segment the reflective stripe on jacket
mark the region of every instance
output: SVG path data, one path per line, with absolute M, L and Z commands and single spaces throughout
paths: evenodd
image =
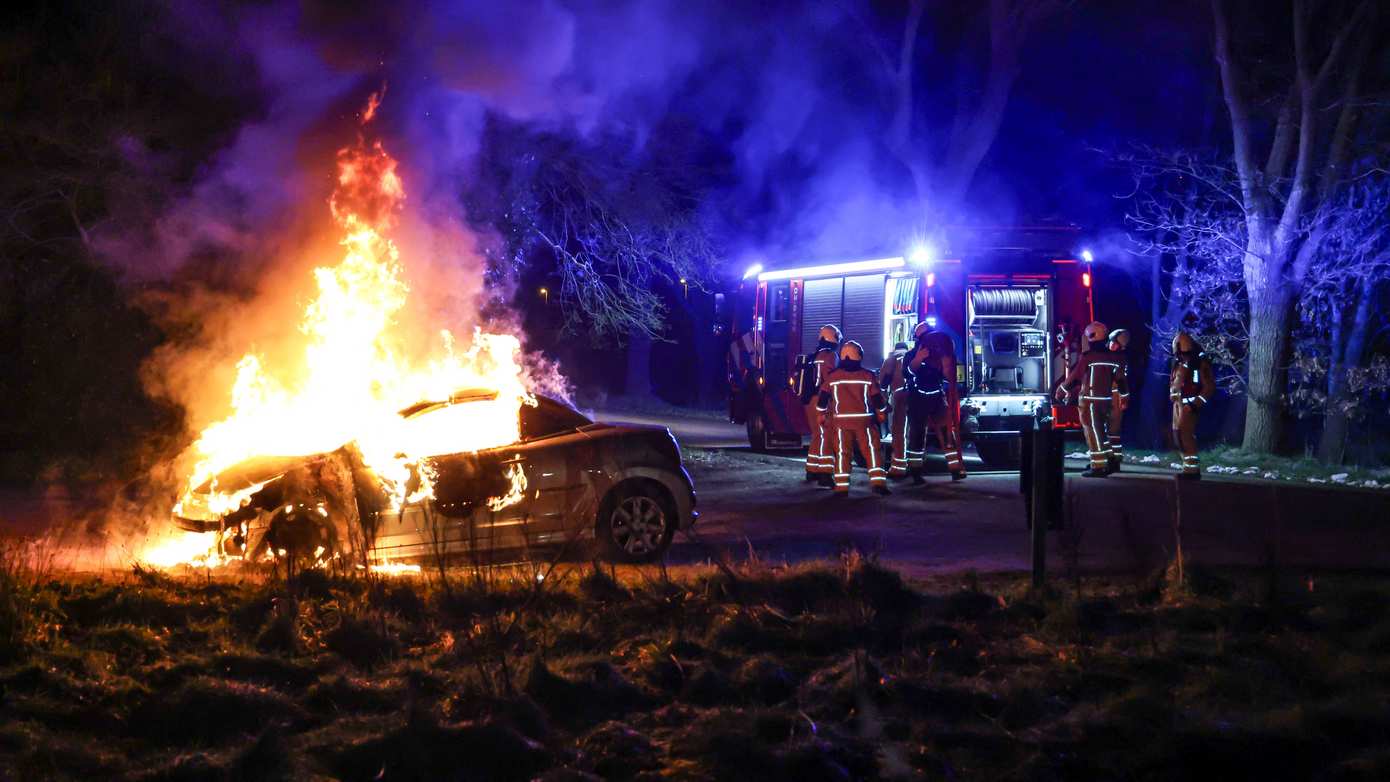
M 822 384 L 817 407 L 831 416 L 833 426 L 848 428 L 870 425 L 876 420 L 876 416 L 886 409 L 886 402 L 873 373 L 865 369 L 849 370 L 837 368 L 828 375 Z
M 1079 386 L 1080 399 L 1084 401 L 1110 401 L 1116 392 L 1122 397 L 1127 397 L 1129 392 L 1128 388 L 1125 355 L 1102 349 L 1094 349 L 1084 352 L 1062 383 L 1069 397 L 1073 395 L 1073 388 Z

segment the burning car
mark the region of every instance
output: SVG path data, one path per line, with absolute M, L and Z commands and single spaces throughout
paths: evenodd
M 273 556 L 322 560 L 338 553 L 375 563 L 477 555 L 498 550 L 525 550 L 593 538 L 607 558 L 625 562 L 649 562 L 665 553 L 677 529 L 691 526 L 696 518 L 694 488 L 682 465 L 678 444 L 667 428 L 595 423 L 561 402 L 537 394 L 519 409 L 519 438 L 510 444 L 474 451 L 440 447 L 411 466 L 404 502 L 390 497 L 354 445 L 311 456 L 256 457 L 223 471 L 194 491 L 175 511 L 175 523 L 185 530 L 217 533 L 218 556 L 256 561 Z M 476 416 L 499 396 L 496 390 L 472 390 L 413 405 L 399 412 L 405 426 L 427 438 L 431 432 L 458 431 L 458 420 Z M 237 497 L 233 509 L 218 505 L 217 497 Z

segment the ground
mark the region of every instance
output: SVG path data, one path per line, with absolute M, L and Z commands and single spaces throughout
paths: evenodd
M 1087 578 L 1034 592 L 1020 576 L 953 576 L 908 582 L 869 559 L 850 552 L 837 560 L 783 568 L 757 562 L 722 566 L 610 571 L 584 563 L 560 567 L 539 583 L 528 569 L 491 573 L 485 583 L 456 572 L 447 591 L 438 581 L 345 579 L 313 572 L 292 585 L 262 577 L 173 578 L 150 572 L 54 578 L 6 568 L 0 655 L 0 779 L 258 779 L 798 779 L 1336 778 L 1377 779 L 1389 774 L 1390 688 L 1390 581 L 1383 577 L 1311 574 L 1285 580 L 1264 572 L 1188 570 L 1181 585 L 1172 569 L 1136 578 Z
M 922 487 L 906 482 L 892 484 L 893 496 L 882 499 L 869 493 L 865 474 L 856 468 L 849 499 L 831 499 L 830 492 L 805 482 L 802 462 L 789 455 L 754 454 L 740 449 L 686 448 L 685 460 L 696 484 L 701 518 L 693 537 L 679 538 L 673 556 L 679 562 L 701 561 L 715 550 L 791 563 L 810 558 L 833 556 L 847 547 L 875 553 L 910 577 L 973 570 L 984 572 L 1028 570 L 1032 556 L 1017 472 L 975 472 L 964 482 L 952 482 L 941 464 Z M 1083 478 L 1074 464 L 1065 478 L 1068 514 L 1067 529 L 1048 535 L 1050 568 L 1059 573 L 1071 568 L 1093 573 L 1145 571 L 1173 558 L 1180 545 L 1188 560 L 1210 565 L 1317 567 L 1390 567 L 1390 492 L 1319 485 L 1249 480 L 1241 476 L 1209 476 L 1197 484 L 1178 483 L 1169 471 L 1130 465 L 1121 474 L 1103 479 Z

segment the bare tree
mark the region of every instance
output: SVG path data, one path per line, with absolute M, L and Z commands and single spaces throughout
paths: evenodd
M 896 43 L 861 16 L 854 14 L 877 60 L 890 118 L 884 137 L 887 148 L 910 173 L 923 217 L 952 217 L 960 205 L 982 161 L 996 139 L 1020 65 L 1020 53 L 1027 38 L 1040 22 L 1071 4 L 1063 0 L 989 0 L 983 19 L 988 43 L 984 63 L 971 62 L 969 46 L 957 53 L 954 81 L 958 85 L 952 110 L 938 132 L 922 121 L 922 101 L 932 97 L 925 94 L 919 49 L 928 0 L 910 0 Z M 933 83 L 941 84 L 949 81 L 933 74 Z
M 689 288 L 700 289 L 716 274 L 719 260 L 701 203 L 696 171 L 663 159 L 664 148 L 653 141 L 634 151 L 631 139 L 611 136 L 585 140 L 500 124 L 486 136 L 486 156 L 491 162 L 470 200 L 470 217 L 497 229 L 505 241 L 504 252 L 494 258 L 496 269 L 513 281 L 529 268 L 543 267 L 546 278 L 559 280 L 549 291 L 563 310 L 566 330 L 599 338 L 641 341 L 664 338 L 669 294 Z
M 1230 393 L 1245 394 L 1249 339 L 1249 305 L 1241 264 L 1246 238 L 1233 171 L 1227 162 L 1214 155 L 1185 151 L 1164 151 L 1142 148 L 1116 156 L 1117 162 L 1128 169 L 1135 181 L 1126 221 L 1137 253 L 1151 257 L 1161 271 L 1167 258 L 1168 302 L 1151 326 L 1156 344 L 1167 343 L 1180 328 L 1188 331 L 1212 354 L 1221 386 Z M 1162 279 L 1154 281 L 1156 291 L 1162 287 Z
M 1254 452 L 1271 452 L 1279 445 L 1291 328 L 1298 296 L 1326 239 L 1322 221 L 1310 220 L 1343 184 L 1361 109 L 1360 92 L 1361 72 L 1371 53 L 1379 16 L 1376 2 L 1362 0 L 1348 9 L 1348 3 L 1321 4 L 1315 12 L 1304 0 L 1294 0 L 1292 11 L 1292 66 L 1287 85 L 1275 93 L 1284 95 L 1271 133 L 1265 133 L 1255 112 L 1261 101 L 1254 95 L 1253 58 L 1237 49 L 1226 0 L 1212 0 L 1215 35 L 1215 55 L 1230 125 L 1240 219 L 1243 225 L 1242 272 L 1250 314 L 1247 377 L 1248 403 L 1243 447 Z M 1258 4 L 1260 15 L 1273 13 L 1268 4 Z M 1261 77 L 1267 79 L 1271 67 L 1260 64 Z
M 1319 216 L 1319 224 L 1309 229 L 1323 234 L 1323 247 L 1297 305 L 1304 328 L 1303 343 L 1312 348 L 1298 351 L 1294 375 L 1311 383 L 1295 384 L 1294 399 L 1324 418 L 1317 456 L 1327 463 L 1343 462 L 1351 422 L 1364 419 L 1369 400 L 1386 392 L 1386 356 L 1371 356 L 1374 342 L 1387 326 L 1381 305 L 1390 279 L 1390 222 L 1385 218 L 1390 201 L 1390 180 L 1377 174 L 1351 183 Z

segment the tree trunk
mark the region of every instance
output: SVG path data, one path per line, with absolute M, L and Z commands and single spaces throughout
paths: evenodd
M 1176 299 L 1176 287 L 1170 284 L 1167 296 L 1163 295 L 1163 271 L 1162 256 L 1154 256 L 1151 268 L 1151 295 L 1150 300 L 1152 328 L 1139 398 L 1139 414 L 1141 441 L 1156 449 L 1165 449 L 1171 446 L 1168 433 L 1171 429 L 1171 407 L 1168 396 L 1169 344 L 1159 335 L 1176 329 L 1180 323 L 1183 303 Z M 1175 259 L 1175 264 L 1169 276 L 1175 278 L 1187 268 L 1189 258 L 1184 254 Z
M 1345 458 L 1346 444 L 1350 429 L 1350 420 L 1345 407 L 1348 394 L 1348 369 L 1361 365 L 1372 317 L 1371 313 L 1374 303 L 1374 287 L 1363 279 L 1359 286 L 1359 300 L 1349 329 L 1336 328 L 1332 333 L 1335 340 L 1346 339 L 1342 345 L 1334 344 L 1328 374 L 1328 385 L 1323 424 L 1318 450 L 1318 458 L 1326 464 L 1341 464 Z
M 1247 264 L 1246 275 L 1250 309 L 1249 338 L 1247 361 L 1247 402 L 1243 446 L 1246 451 L 1265 454 L 1274 453 L 1280 444 L 1284 409 L 1283 397 L 1286 387 L 1287 368 L 1285 362 L 1292 319 L 1291 296 L 1288 285 L 1279 279 L 1252 279 L 1252 269 L 1256 265 L 1266 267 L 1257 271 L 1267 274 L 1269 268 L 1280 268 L 1267 257 Z

